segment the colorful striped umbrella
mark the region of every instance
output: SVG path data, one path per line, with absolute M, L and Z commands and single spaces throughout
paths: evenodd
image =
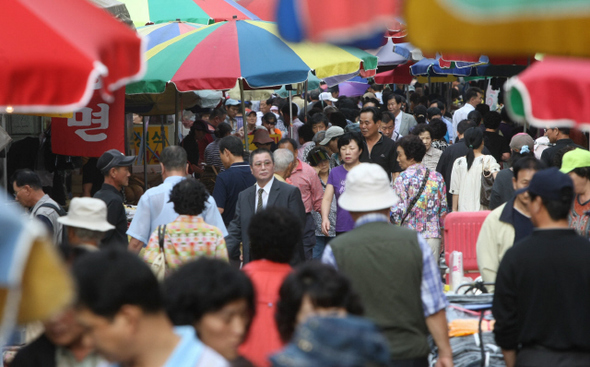
M 146 56 L 148 66 L 146 74 L 142 80 L 127 86 L 127 93 L 160 93 L 164 91 L 166 83 L 170 82 L 176 85 L 177 90 L 184 91 L 208 89 L 221 90 L 233 88 L 241 77 L 251 87 L 257 88 L 302 82 L 306 80 L 310 70 L 315 70 L 315 75 L 321 79 L 336 75 L 352 75 L 360 73 L 364 76 L 373 76 L 377 65 L 377 57 L 359 49 L 348 47 L 338 47 L 325 44 L 303 43 L 288 43 L 279 38 L 275 23 L 259 21 L 242 21 L 238 20 L 218 23 L 190 31 L 158 45 L 147 51 Z
M 410 41 L 425 52 L 451 52 L 493 55 L 531 55 L 539 52 L 548 54 L 590 57 L 590 34 L 587 30 L 590 22 L 590 2 L 586 0 L 501 0 L 489 1 L 467 0 L 408 0 L 405 4 L 405 18 L 408 26 Z
M 174 38 L 189 32 L 198 28 L 204 27 L 206 25 L 201 24 L 178 21 L 163 23 L 157 24 L 153 24 L 137 28 L 137 32 L 147 40 L 147 50 L 151 49 L 160 44 L 169 41 Z
M 243 7 L 232 0 L 120 0 L 126 5 L 132 20 L 136 26 L 141 26 L 151 23 L 160 23 L 178 20 L 195 23 L 206 24 L 234 19 L 246 19 L 259 20 L 259 18 Z

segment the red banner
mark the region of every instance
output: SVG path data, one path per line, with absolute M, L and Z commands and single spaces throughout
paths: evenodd
M 125 153 L 125 142 L 124 138 L 125 120 L 124 108 L 125 88 L 121 88 L 113 94 L 115 99 L 113 103 L 106 103 L 99 93 L 99 89 L 95 90 L 93 97 L 87 106 L 75 112 L 71 118 L 52 118 L 52 150 L 55 154 L 76 156 L 99 157 L 107 150 L 116 149 Z

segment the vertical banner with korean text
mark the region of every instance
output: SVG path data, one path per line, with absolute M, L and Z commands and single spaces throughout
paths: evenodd
M 125 142 L 124 138 L 125 120 L 124 109 L 125 89 L 121 88 L 113 94 L 115 99 L 113 103 L 106 103 L 101 96 L 98 89 L 95 89 L 94 95 L 87 106 L 75 112 L 71 118 L 52 118 L 52 151 L 56 154 L 76 156 L 99 157 L 107 150 L 116 149 L 125 153 Z

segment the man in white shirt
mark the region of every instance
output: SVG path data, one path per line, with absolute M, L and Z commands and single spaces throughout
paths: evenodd
M 173 186 L 185 179 L 187 172 L 187 155 L 185 149 L 179 146 L 169 146 L 164 149 L 160 156 L 163 181 L 161 185 L 148 189 L 142 196 L 139 202 L 133 219 L 126 233 L 131 237 L 128 247 L 130 251 L 138 253 L 141 249 L 148 241 L 151 234 L 159 225 L 167 224 L 175 220 L 179 216 L 174 210 L 173 203 L 169 202 L 170 192 Z M 217 227 L 224 235 L 227 235 L 227 230 L 213 196 L 209 196 L 204 211 L 200 215 L 206 223 Z
M 458 123 L 464 120 L 468 119 L 468 115 L 471 111 L 475 110 L 475 106 L 482 103 L 483 99 L 483 92 L 480 88 L 476 87 L 472 87 L 467 89 L 465 93 L 464 98 L 465 103 L 464 106 L 454 112 L 452 121 L 454 134 L 457 136 L 457 127 Z

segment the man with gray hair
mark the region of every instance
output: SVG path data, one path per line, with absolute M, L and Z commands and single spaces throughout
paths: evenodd
M 163 182 L 161 185 L 148 189 L 142 196 L 138 203 L 135 215 L 126 233 L 132 237 L 129 246 L 129 250 L 138 254 L 141 249 L 148 241 L 151 234 L 159 225 L 167 224 L 175 220 L 179 214 L 175 212 L 173 204 L 169 202 L 170 191 L 176 184 L 184 179 L 187 174 L 187 155 L 185 149 L 179 146 L 171 146 L 164 148 L 160 156 L 160 163 Z M 222 233 L 226 236 L 227 232 L 226 228 L 214 198 L 209 196 L 205 209 L 201 215 L 206 223 L 214 226 L 220 229 Z
M 282 148 L 284 149 L 278 149 L 273 153 L 274 165 L 274 177 L 280 181 L 289 183 L 291 183 L 287 181 L 290 176 L 295 166 L 295 159 L 293 154 L 290 150 Z

